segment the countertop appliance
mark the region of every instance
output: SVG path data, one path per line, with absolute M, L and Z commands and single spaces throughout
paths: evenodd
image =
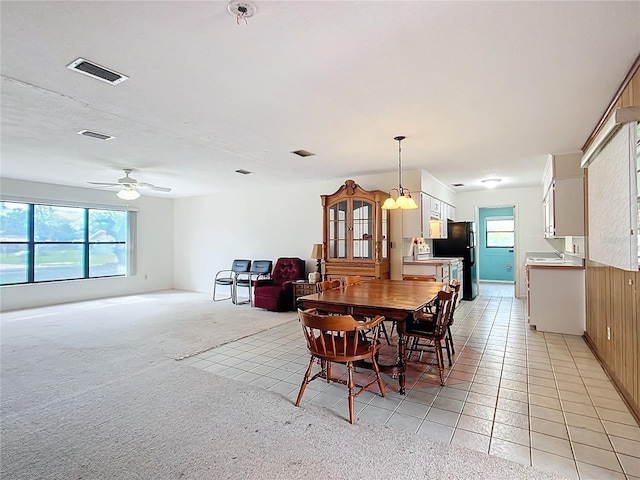
M 475 258 L 476 253 L 475 246 L 475 226 L 474 222 L 449 222 L 447 226 L 448 230 L 448 238 L 444 239 L 433 239 L 433 257 L 463 257 L 463 287 L 462 298 L 465 300 L 472 300 L 478 295 L 478 285 Z

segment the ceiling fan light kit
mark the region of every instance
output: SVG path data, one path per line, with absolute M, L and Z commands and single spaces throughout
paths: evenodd
M 123 200 L 134 200 L 140 197 L 140 193 L 134 188 L 130 187 L 126 187 L 116 193 L 117 197 Z

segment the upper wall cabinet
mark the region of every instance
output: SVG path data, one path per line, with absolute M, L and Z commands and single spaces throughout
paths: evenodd
M 638 171 L 640 167 L 638 139 L 639 135 L 640 107 L 629 107 L 616 110 L 583 158 L 582 165 L 588 168 L 588 191 L 589 219 L 588 256 L 589 260 L 625 270 L 638 271 L 640 249 L 640 240 L 638 235 L 640 200 L 640 191 L 638 187 Z
M 352 180 L 348 180 L 332 195 L 320 195 L 324 213 L 323 227 L 325 271 L 328 278 L 335 278 L 347 275 L 361 275 L 361 277 L 390 279 L 390 243 L 389 236 L 390 228 L 387 210 L 382 210 L 381 206 L 387 194 L 381 191 L 368 191 L 363 189 Z
M 543 203 L 544 225 L 544 236 L 548 238 L 553 237 L 584 236 L 585 232 L 584 225 L 584 178 L 583 171 L 580 165 L 581 153 L 560 155 L 550 155 L 547 163 L 543 180 Z
M 450 215 L 455 215 L 455 208 L 421 191 L 418 204 L 420 208 L 412 210 L 403 210 L 402 214 L 403 218 L 403 238 L 423 237 L 426 238 L 446 238 L 447 234 L 446 222 Z M 453 208 L 453 212 L 449 211 Z

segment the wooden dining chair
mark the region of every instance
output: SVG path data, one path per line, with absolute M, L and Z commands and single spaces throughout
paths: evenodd
M 320 293 L 328 290 L 339 289 L 340 289 L 342 284 L 340 280 L 338 279 L 334 279 L 336 280 L 328 280 L 316 283 L 317 292 Z
M 449 285 L 448 288 L 452 289 L 454 293 L 450 315 L 445 340 L 445 346 L 447 353 L 449 365 L 450 367 L 452 364 L 452 354 L 455 354 L 455 350 L 451 330 L 451 326 L 454 321 L 454 314 L 457 306 L 460 288 L 460 284 L 457 280 L 453 280 Z M 435 314 L 437 307 L 437 298 L 429 305 L 427 310 L 418 314 L 417 319 L 419 321 L 427 323 L 431 323 L 435 322 Z M 419 339 L 414 337 L 411 342 L 413 342 L 409 348 L 409 352 L 408 357 L 410 358 L 413 353 L 419 346 Z
M 407 330 L 408 340 L 413 342 L 411 351 L 408 357 L 410 357 L 417 344 L 417 340 L 424 339 L 430 342 L 435 349 L 439 372 L 441 385 L 445 385 L 444 376 L 444 359 L 442 349 L 442 341 L 445 340 L 452 312 L 452 306 L 454 293 L 453 289 L 446 287 L 446 289 L 438 292 L 435 318 L 427 319 L 430 321 L 421 321 L 419 317 L 415 319 L 407 324 Z
M 361 283 L 362 279 L 360 275 L 354 275 L 352 276 L 345 276 L 343 279 L 343 283 L 344 287 L 347 287 Z M 390 335 L 388 333 L 384 323 L 381 323 L 379 328 L 384 336 L 386 341 L 388 345 L 391 345 L 390 339 Z M 391 337 L 396 325 L 396 321 L 393 321 L 392 326 L 391 333 Z
M 346 287 L 360 283 L 362 279 L 360 275 L 355 275 L 351 276 L 345 276 L 343 279 L 343 285 Z
M 310 356 L 309 364 L 304 376 L 295 405 L 299 406 L 306 388 L 311 381 L 320 378 L 335 382 L 346 384 L 348 388 L 349 412 L 350 423 L 355 424 L 355 398 L 377 383 L 381 396 L 385 396 L 384 385 L 376 359 L 377 353 L 381 346 L 378 336 L 378 326 L 384 320 L 384 316 L 378 316 L 366 322 L 360 322 L 349 315 L 321 315 L 315 309 L 303 310 L 298 309 L 298 314 Z M 376 377 L 365 386 L 355 385 L 353 376 L 354 372 L 354 362 L 370 359 Z M 331 366 L 334 362 L 346 365 L 347 369 L 347 381 L 331 378 Z M 316 359 L 320 361 L 321 371 L 311 376 L 312 369 Z M 354 392 L 354 387 L 359 387 L 358 391 Z

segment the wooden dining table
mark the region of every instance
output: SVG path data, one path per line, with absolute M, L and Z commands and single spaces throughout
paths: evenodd
M 373 317 L 377 315 L 383 315 L 386 319 L 397 321 L 398 341 L 398 352 L 396 364 L 379 365 L 381 372 L 397 376 L 399 383 L 399 394 L 405 394 L 406 368 L 406 348 L 404 337 L 407 332 L 407 322 L 413 321 L 418 313 L 435 297 L 445 284 L 440 282 L 407 281 L 389 280 L 368 280 L 357 284 L 342 288 L 299 297 L 297 301 L 304 309 L 315 308 L 321 311 L 330 313 L 351 315 L 355 317 Z

